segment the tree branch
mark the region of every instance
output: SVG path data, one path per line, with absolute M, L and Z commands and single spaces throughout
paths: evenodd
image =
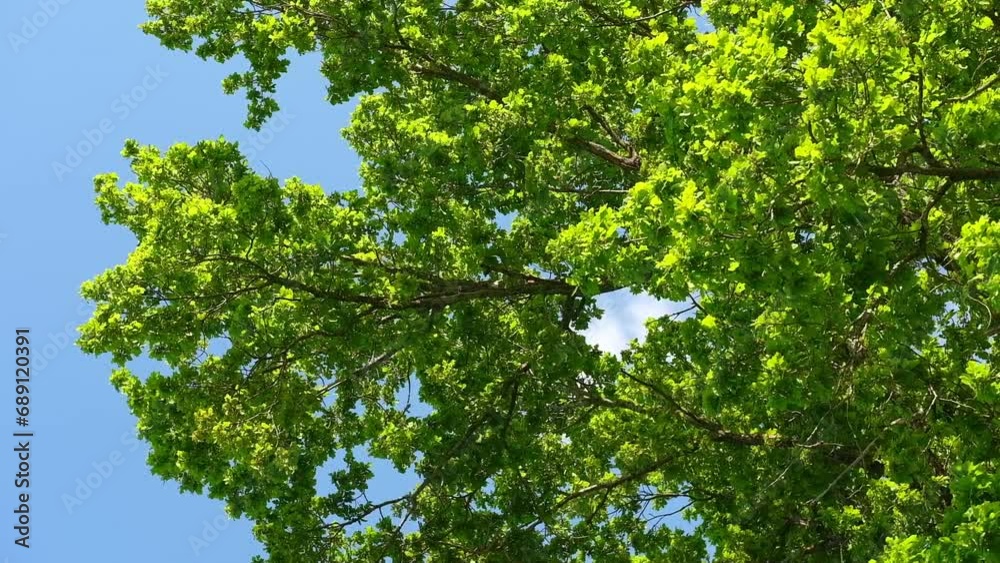
M 1000 180 L 1000 168 L 978 168 L 934 166 L 900 165 L 891 167 L 877 166 L 868 166 L 864 168 L 871 173 L 882 178 L 889 178 L 906 174 L 912 174 L 947 178 L 958 181 L 969 180 L 993 181 Z

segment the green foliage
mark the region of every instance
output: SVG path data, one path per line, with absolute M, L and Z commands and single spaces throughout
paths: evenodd
M 273 562 L 375 561 L 700 561 L 714 545 L 714 561 L 999 561 L 1000 515 L 997 337 L 1000 325 L 1000 12 L 988 0 L 775 1 L 572 0 L 340 1 L 149 0 L 146 30 L 167 45 L 219 60 L 245 56 L 250 70 L 226 80 L 227 91 L 246 90 L 250 126 L 258 127 L 278 108 L 272 96 L 290 50 L 321 53 L 331 103 L 363 95 L 346 136 L 362 157 L 363 191 L 326 193 L 297 179 L 280 182 L 251 172 L 235 145 L 222 140 L 160 150 L 130 142 L 124 149 L 138 180 L 123 185 L 111 174 L 95 180 L 103 219 L 131 229 L 139 243 L 129 259 L 83 286 L 98 310 L 82 330 L 81 347 L 121 364 L 112 379 L 138 418 L 154 473 L 225 501 L 231 513 L 252 518 Z M 617 356 L 600 353 L 577 333 L 600 313 L 595 298 L 621 288 L 679 302 L 690 313 L 649 320 L 647 339 Z M 396 500 L 369 489 L 374 457 L 416 474 L 420 485 Z M 123 367 L 140 354 L 164 361 L 169 369 L 141 379 Z M 662 526 L 662 516 L 683 507 L 695 530 L 688 534 Z M 689 8 L 703 8 L 715 31 L 698 33 Z M 330 476 L 315 473 L 332 459 L 337 468 Z M 509 228 L 497 226 L 499 213 L 515 217 Z

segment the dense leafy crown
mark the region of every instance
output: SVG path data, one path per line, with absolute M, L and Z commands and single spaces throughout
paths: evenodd
M 84 295 L 98 304 L 79 341 L 87 352 L 112 354 L 121 367 L 112 380 L 128 397 L 156 474 L 225 501 L 231 514 L 249 517 L 272 562 L 397 561 L 698 561 L 714 550 L 714 561 L 1000 561 L 1000 388 L 995 341 L 1000 322 L 1000 15 L 992 0 L 769 1 L 585 0 L 292 0 L 149 0 L 146 30 L 167 45 L 221 61 L 243 55 L 250 69 L 225 81 L 226 89 L 247 93 L 250 126 L 260 126 L 277 108 L 272 96 L 291 51 L 320 53 L 333 104 L 362 95 L 346 137 L 362 157 L 363 190 L 328 192 L 294 178 L 283 183 L 253 172 L 233 144 L 220 140 L 160 150 L 131 143 L 124 149 L 138 180 L 122 185 L 113 174 L 96 179 L 104 220 L 130 228 L 139 241 L 128 261 L 85 284 Z M 620 288 L 682 303 L 679 314 L 649 320 L 647 338 L 618 356 L 601 353 L 578 334 L 600 313 L 595 298 Z M 415 474 L 418 485 L 397 499 L 369 489 L 374 458 Z M 170 367 L 140 379 L 123 366 L 144 354 Z M 695 524 L 687 534 L 665 524 L 664 516 L 682 507 Z M 713 31 L 697 29 L 694 9 L 702 10 Z

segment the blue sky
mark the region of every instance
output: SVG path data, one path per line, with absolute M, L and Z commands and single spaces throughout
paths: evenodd
M 0 401 L 10 416 L 0 425 L 0 474 L 5 474 L 0 487 L 0 555 L 12 563 L 68 561 L 120 563 L 130 562 L 247 561 L 260 550 L 246 522 L 225 522 L 220 502 L 178 491 L 176 485 L 151 476 L 145 465 L 146 447 L 133 439 L 134 422 L 123 400 L 108 382 L 110 362 L 82 355 L 71 343 L 88 312 L 78 294 L 81 282 L 125 259 L 135 242 L 124 229 L 103 226 L 93 202 L 92 177 L 111 170 L 128 177 L 127 163 L 118 155 L 127 137 L 161 146 L 223 136 L 241 141 L 256 167 L 283 178 L 295 175 L 332 189 L 356 187 L 358 160 L 338 132 L 347 124 L 350 108 L 328 106 L 316 59 L 297 60 L 280 91 L 283 113 L 259 134 L 244 129 L 245 103 L 241 97 L 223 95 L 219 82 L 239 65 L 228 67 L 167 50 L 136 28 L 144 19 L 144 2 L 84 2 L 80 0 L 11 1 L 0 6 L 0 64 L 7 86 L 0 90 L 3 124 L 0 170 L 3 194 L 0 212 L 0 338 L 9 340 L 1 355 L 12 383 L 3 385 Z M 16 471 L 13 369 L 14 328 L 31 327 L 35 360 L 32 373 L 30 429 L 36 434 L 31 443 L 31 549 L 15 547 L 13 475 Z
M 144 19 L 143 1 L 85 3 L 81 0 L 7 0 L 0 9 L 0 64 L 7 86 L 0 90 L 4 129 L 0 158 L 3 196 L 0 213 L 0 339 L 9 339 L 2 356 L 10 379 L 0 396 L 0 405 L 7 404 L 9 419 L 0 421 L 0 474 L 7 474 L 0 489 L 0 555 L 12 563 L 68 561 L 119 563 L 131 562 L 246 561 L 261 549 L 251 536 L 248 522 L 226 522 L 220 502 L 178 491 L 176 485 L 151 476 L 145 465 L 146 446 L 133 438 L 134 422 L 122 397 L 109 385 L 110 361 L 85 356 L 73 347 L 77 328 L 90 312 L 78 295 L 81 282 L 124 260 L 135 242 L 125 230 L 103 225 L 93 204 L 92 177 L 112 170 L 128 178 L 127 164 L 119 155 L 126 137 L 161 146 L 223 136 L 240 141 L 255 167 L 283 179 L 294 175 L 333 190 L 358 186 L 357 157 L 339 136 L 352 108 L 327 104 L 316 58 L 297 59 L 278 92 L 283 111 L 259 133 L 244 129 L 245 101 L 239 96 L 225 96 L 220 89 L 221 78 L 241 66 L 202 61 L 191 55 L 168 51 L 136 28 Z M 33 352 L 31 399 L 30 550 L 14 546 L 15 471 L 14 328 L 31 328 Z M 588 331 L 588 337 L 615 352 L 640 333 L 643 318 L 668 312 L 670 306 L 647 299 L 636 301 L 619 295 L 607 299 L 608 315 Z M 373 488 L 395 489 L 401 484 L 388 475 Z

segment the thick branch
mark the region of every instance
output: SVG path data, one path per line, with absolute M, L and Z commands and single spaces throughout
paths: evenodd
M 946 178 L 958 181 L 967 180 L 1000 180 L 1000 168 L 977 168 L 934 166 L 901 165 L 892 167 L 870 166 L 866 170 L 877 176 L 884 178 L 889 178 L 906 174 L 911 174 Z
M 579 138 L 572 138 L 571 143 L 612 164 L 621 168 L 629 170 L 639 170 L 641 166 L 641 159 L 638 155 L 633 153 L 627 157 L 610 150 L 599 143 Z
M 965 95 L 946 100 L 946 103 L 964 102 L 968 101 L 985 92 L 1000 82 L 1000 74 L 996 74 L 990 79 L 986 81 L 981 85 L 972 91 Z
M 482 80 L 447 66 L 439 65 L 427 66 L 415 65 L 410 68 L 417 74 L 426 77 L 443 79 L 447 81 L 458 83 L 479 94 L 493 101 L 502 102 L 503 97 L 491 88 Z

